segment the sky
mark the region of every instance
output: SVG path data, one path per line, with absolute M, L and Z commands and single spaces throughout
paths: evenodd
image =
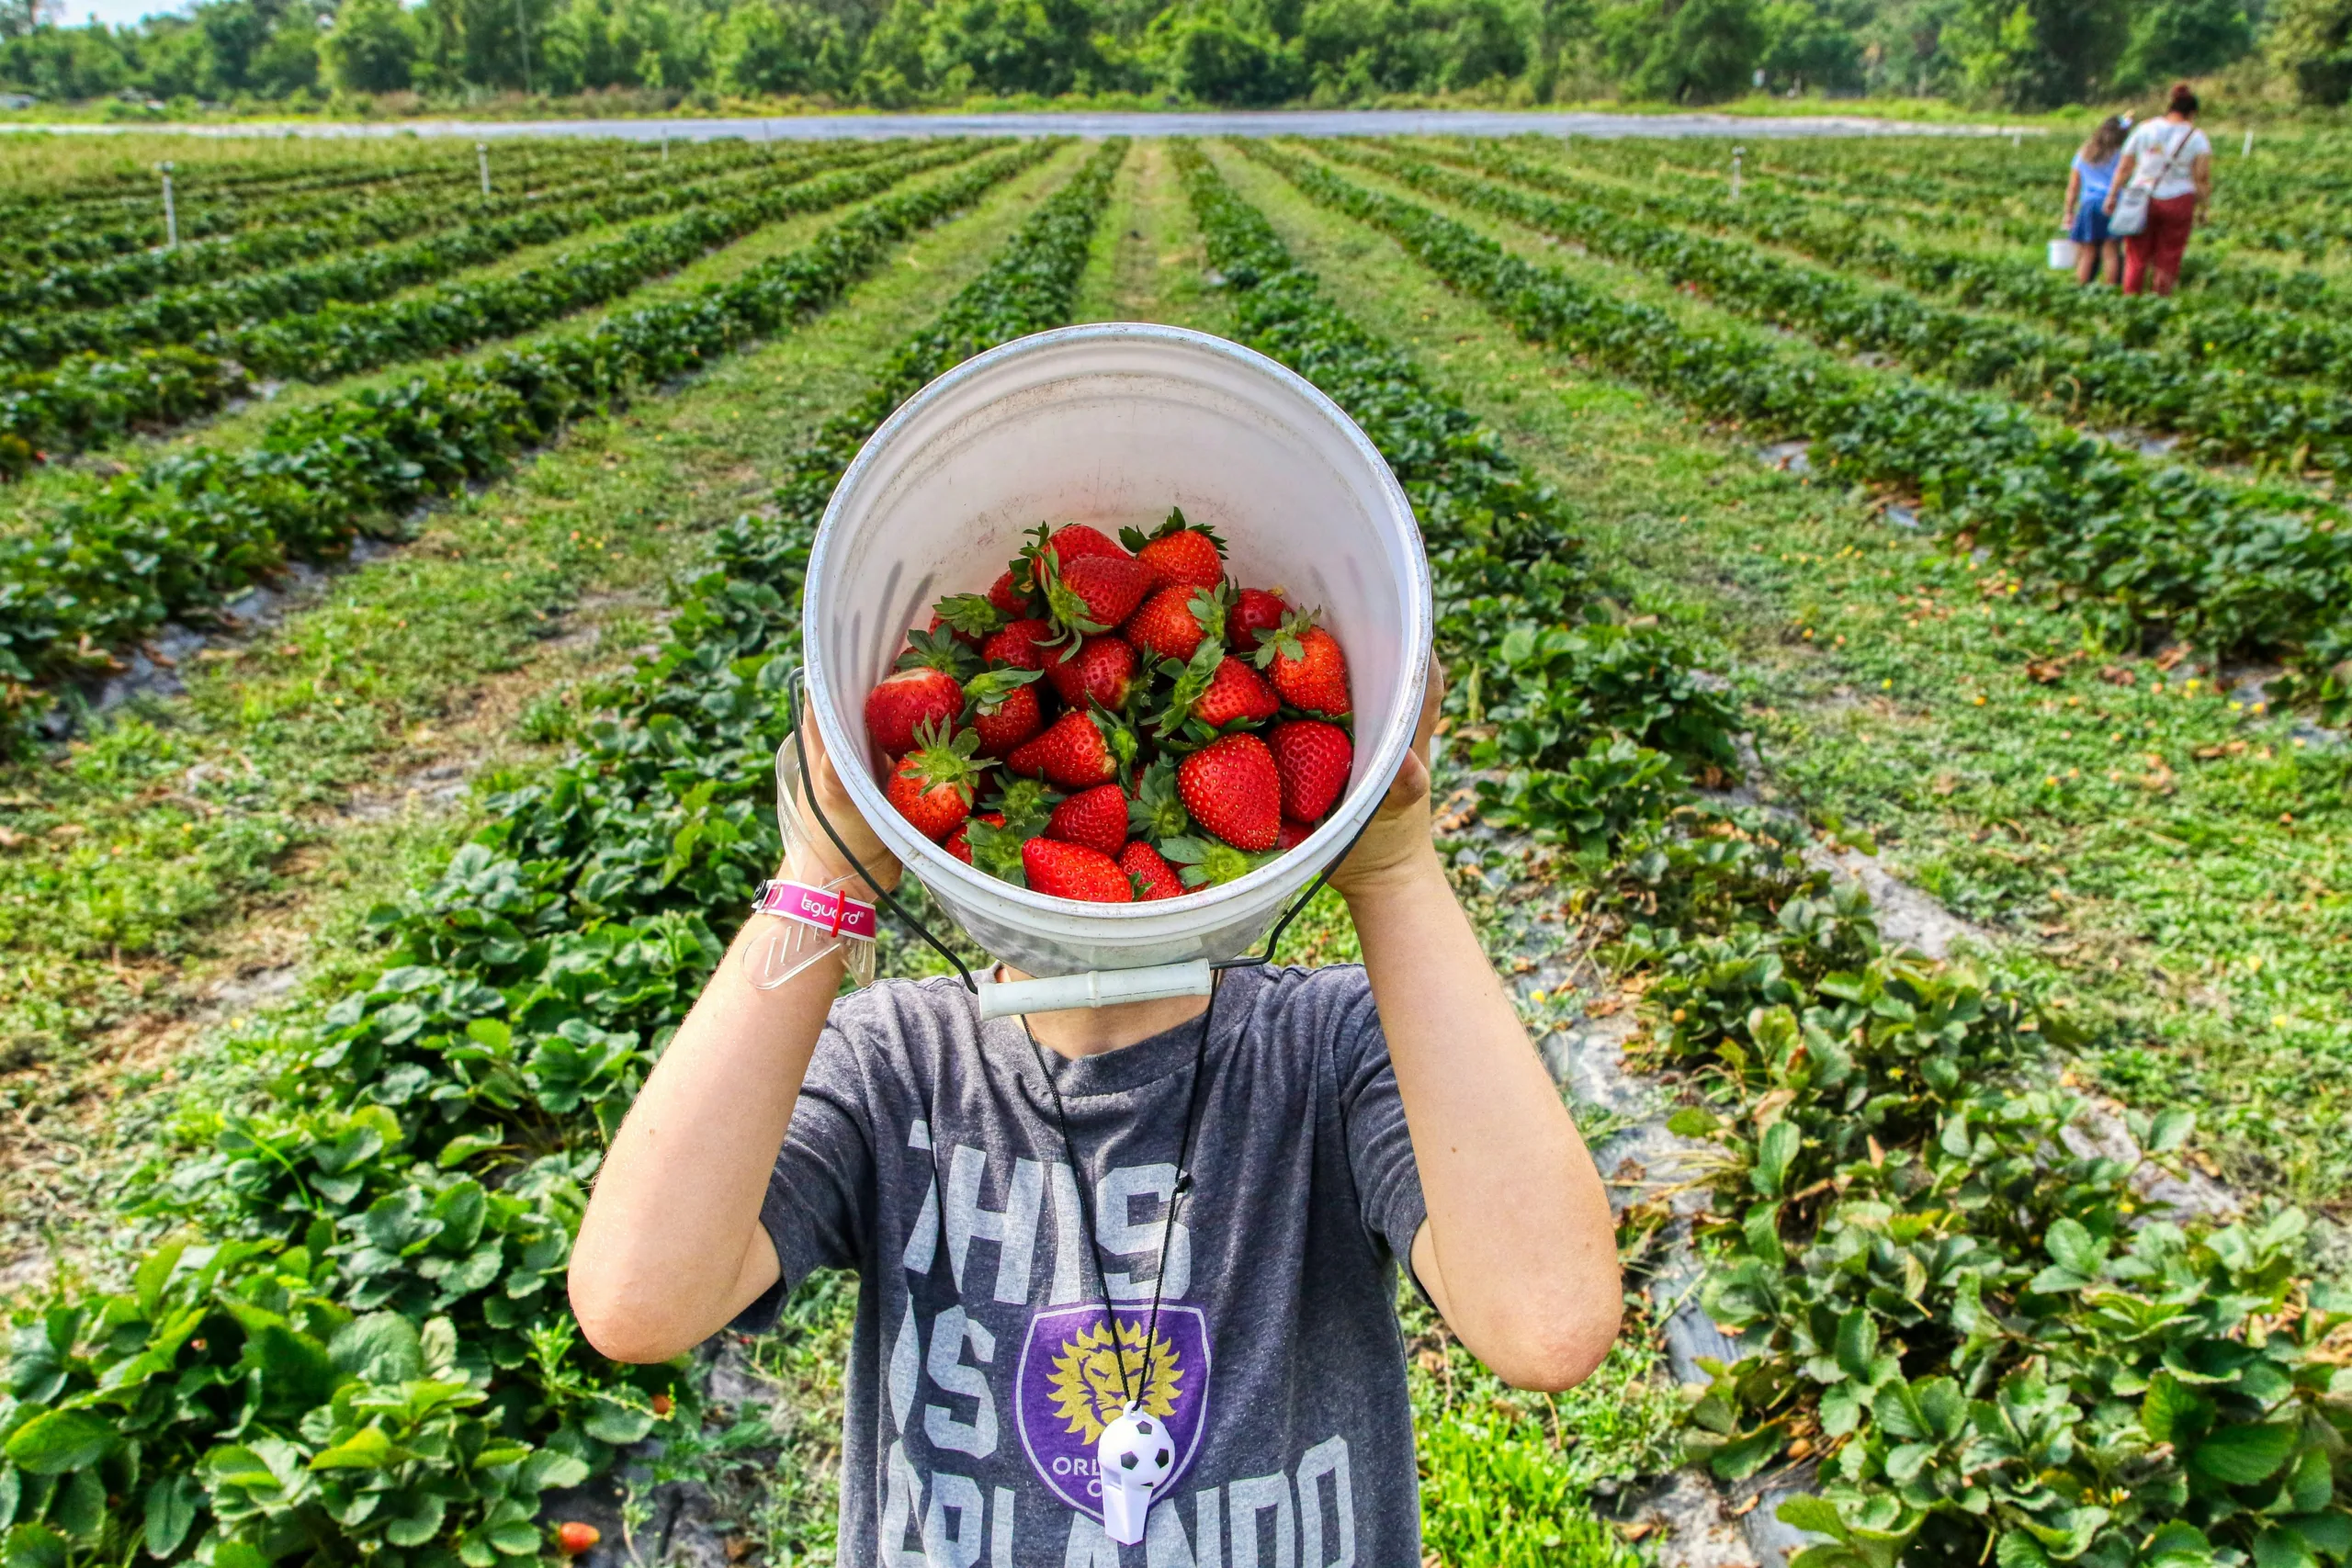
M 186 3 L 174 4 L 174 0 L 66 0 L 61 19 L 69 25 L 80 25 L 93 15 L 100 21 L 110 26 L 118 26 L 136 21 L 146 16 L 185 10 Z

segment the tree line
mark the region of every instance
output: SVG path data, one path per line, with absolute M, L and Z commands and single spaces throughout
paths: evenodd
M 626 90 L 708 108 L 730 99 L 792 99 L 888 107 L 1076 95 L 1217 106 L 1352 105 L 1444 96 L 1512 104 L 1610 97 L 1699 105 L 1756 91 L 1937 95 L 2024 109 L 2116 99 L 2177 77 L 2228 70 L 2313 104 L 2342 104 L 2352 90 L 2352 0 L 199 0 L 189 11 L 120 28 L 63 25 L 42 9 L 62 0 L 0 0 L 0 88 L 58 102 L 103 98 L 311 107 L 354 95 L 413 94 L 437 105 L 514 92 L 550 98 Z

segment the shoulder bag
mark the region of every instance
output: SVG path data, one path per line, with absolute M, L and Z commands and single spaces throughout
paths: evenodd
M 2149 205 L 2154 190 L 2188 141 L 2196 135 L 2196 127 L 2191 123 L 2165 152 L 2162 163 L 2153 164 L 2143 155 L 2130 184 L 2117 195 L 2114 209 L 2106 224 L 2110 234 L 2124 237 L 2137 236 L 2145 231 Z

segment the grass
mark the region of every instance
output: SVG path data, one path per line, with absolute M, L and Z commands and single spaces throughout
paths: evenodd
M 2209 1140 L 2237 1176 L 2279 1195 L 2333 1207 L 2352 1171 L 2335 1130 L 2352 1106 L 2352 753 L 2222 690 L 2194 656 L 2123 657 L 2086 653 L 2078 628 L 1991 566 L 1887 523 L 1876 501 L 1772 470 L 1748 445 L 1695 427 L 1669 405 L 1498 332 L 1482 308 L 1449 294 L 1385 238 L 1314 209 L 1277 177 L 1236 157 L 1220 163 L 1358 318 L 1416 349 L 1426 369 L 1581 505 L 1597 549 L 1625 562 L 1644 589 L 1637 609 L 1678 618 L 1710 638 L 1751 700 L 1766 798 L 1876 830 L 1894 870 L 1984 927 L 2007 957 L 2069 998 L 2089 1036 L 2083 1064 L 2094 1081 L 2134 1103 L 2202 1106 Z M 1517 250 L 1628 287 L 1622 271 L 1566 258 L 1527 234 L 1454 212 Z
M 861 389 L 873 362 L 956 288 L 1070 166 L 1075 151 L 1017 180 L 974 213 L 916 239 L 843 309 L 616 418 L 587 422 L 501 484 L 454 502 L 398 552 L 331 579 L 318 597 L 250 644 L 210 650 L 185 669 L 186 696 L 142 701 L 48 759 L 0 774 L 10 835 L 0 859 L 0 1101 L 22 1129 L 0 1144 L 0 1165 L 26 1166 L 54 1134 L 52 1187 L 86 1179 L 134 1129 L 108 1130 L 95 1096 L 137 1096 L 213 1010 L 208 993 L 238 969 L 333 963 L 368 905 L 405 886 L 413 870 L 472 820 L 464 781 L 528 765 L 560 743 L 598 675 L 628 661 L 662 612 L 669 585 L 700 570 L 703 531 L 762 502 L 799 435 Z M 0 1195 L 0 1211 L 22 1222 L 28 1212 Z M 431 796 L 454 787 L 461 798 L 435 808 Z

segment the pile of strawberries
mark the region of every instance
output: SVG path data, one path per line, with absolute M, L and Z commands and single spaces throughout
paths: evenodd
M 887 798 L 917 829 L 976 868 L 1045 894 L 1093 902 L 1154 901 L 1240 875 L 1296 845 L 1329 814 L 1347 784 L 1352 755 L 1346 661 L 1337 639 L 1272 591 L 1236 587 L 1226 576 L 1223 540 L 1177 512 L 1153 535 L 1123 529 L 1122 543 L 1086 525 L 1040 528 L 987 592 L 946 597 L 864 705 L 870 738 L 892 760 Z

